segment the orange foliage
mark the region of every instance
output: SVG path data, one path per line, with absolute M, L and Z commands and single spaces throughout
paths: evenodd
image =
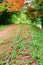
M 4 0 L 3 3 L 6 2 L 8 4 L 7 9 L 8 12 L 14 11 L 18 11 L 20 7 L 21 8 L 23 5 L 25 0 Z

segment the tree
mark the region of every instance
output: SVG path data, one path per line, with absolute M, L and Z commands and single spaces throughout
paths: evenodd
M 4 0 L 0 0 L 0 3 L 4 2 L 2 1 Z
M 38 21 L 38 17 L 40 17 L 42 25 L 42 29 L 43 27 L 43 0 L 31 0 L 31 5 L 27 7 L 27 13 L 29 17 L 32 21 L 33 23 L 33 21 L 37 22 Z
M 2 4 L 6 7 L 7 11 L 7 12 L 18 11 L 23 5 L 25 0 L 3 0 Z
M 37 12 L 37 16 L 40 16 L 42 25 L 42 29 L 43 27 L 43 0 L 34 0 L 34 4 L 33 5 L 35 8 Z
M 0 24 L 12 23 L 13 22 L 8 20 L 11 20 L 9 19 L 13 17 L 14 20 L 15 18 L 15 16 L 19 16 L 17 15 L 16 15 L 19 11 L 19 10 L 23 5 L 25 0 L 3 0 L 1 4 L 0 2 Z M 14 15 L 14 18 L 13 16 Z M 14 21 L 15 23 L 15 20 Z
M 32 24 L 33 22 L 37 22 L 37 16 L 36 18 L 37 13 L 38 12 L 36 12 L 34 7 L 28 6 L 27 9 L 27 13 L 26 11 L 27 17 L 31 20 Z
M 41 17 L 42 27 L 43 29 L 43 2 L 42 0 L 39 4 L 39 8 L 38 13 L 39 11 L 39 16 Z

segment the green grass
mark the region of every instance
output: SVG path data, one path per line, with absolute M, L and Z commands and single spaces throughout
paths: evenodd
M 4 42 L 5 41 L 0 41 L 0 47 Z
M 11 54 L 11 59 L 12 59 L 12 61 L 8 63 L 10 63 L 9 65 L 11 65 L 12 64 L 13 65 L 13 61 L 15 58 L 19 58 L 20 55 L 23 55 L 24 53 L 23 51 L 24 49 L 28 49 L 28 52 L 32 58 L 34 62 L 34 60 L 37 60 L 38 61 L 38 65 L 43 65 L 43 30 L 41 30 L 35 26 L 31 24 L 19 24 L 19 25 L 17 25 L 18 28 L 17 29 L 19 29 L 21 27 L 21 28 L 24 28 L 24 29 L 21 30 L 21 33 L 20 32 L 16 35 L 16 37 L 14 36 L 14 34 L 13 35 L 11 38 L 13 42 L 12 43 L 14 47 L 12 54 Z M 24 41 L 24 39 L 23 39 L 26 34 L 25 34 L 25 31 L 24 30 L 25 29 L 24 25 L 27 27 L 28 26 L 28 29 L 27 29 L 28 30 L 28 35 L 30 33 L 30 37 L 32 37 L 30 38 L 30 41 L 27 42 L 26 41 Z M 20 37 L 21 34 L 23 35 L 24 34 L 23 38 Z M 16 29 L 14 30 L 15 33 Z M 20 50 L 18 51 L 18 50 Z M 23 32 L 24 32 L 24 33 Z M 20 34 L 20 35 L 19 35 Z M 27 36 L 26 36 L 27 37 Z M 19 56 L 18 55 L 19 55 Z M 31 62 L 30 62 L 31 63 Z
M 0 55 L 4 53 L 2 52 L 4 51 L 0 50 Z
M 29 27 L 28 32 L 30 32 L 31 38 L 30 42 L 29 40 L 28 43 L 28 45 L 27 44 L 27 43 L 23 42 L 25 41 L 20 41 L 20 42 L 15 44 L 16 47 L 15 48 L 13 52 L 13 59 L 15 55 L 16 56 L 18 56 L 14 54 L 17 54 L 17 49 L 21 49 L 20 50 L 19 54 L 22 55 L 24 53 L 22 51 L 28 46 L 28 50 L 30 52 L 30 56 L 31 56 L 33 60 L 37 60 L 38 61 L 38 65 L 42 65 L 43 63 L 43 31 L 33 25 L 26 25 Z M 22 32 L 22 31 L 21 30 L 21 32 Z
M 0 25 L 0 31 L 2 31 L 7 28 L 7 25 Z
M 36 26 L 31 25 L 30 27 L 31 39 L 29 44 L 29 48 L 30 54 L 33 60 L 37 60 L 38 61 L 38 65 L 43 65 L 43 30 L 39 30 L 41 29 L 34 27 Z

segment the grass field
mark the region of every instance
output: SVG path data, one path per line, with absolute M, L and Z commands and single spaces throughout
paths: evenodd
M 31 24 L 21 24 L 17 25 L 14 25 L 15 29 L 14 27 L 12 34 L 8 36 L 8 35 L 4 37 L 6 38 L 2 38 L 4 39 L 0 41 L 0 65 L 27 65 L 25 64 L 30 65 L 43 65 L 43 30 L 41 30 L 33 25 Z M 3 30 L 3 27 L 0 29 Z M 5 29 L 5 28 L 4 27 L 4 29 Z

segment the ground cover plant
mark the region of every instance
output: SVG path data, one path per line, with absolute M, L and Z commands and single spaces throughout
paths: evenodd
M 7 28 L 7 25 L 0 25 L 0 31 L 1 31 Z
M 5 50 L 0 50 L 0 55 L 1 55 L 0 62 L 1 65 L 6 65 L 7 64 L 8 65 L 9 64 L 9 65 L 13 65 L 13 64 L 24 64 L 25 65 L 27 63 L 27 64 L 30 64 L 30 65 L 33 64 L 33 62 L 36 62 L 36 64 L 42 65 L 43 64 L 43 31 L 40 31 L 41 30 L 33 26 L 32 24 L 19 24 L 19 25 L 16 25 L 15 29 L 13 30 L 13 34 L 11 35 L 10 39 L 6 40 L 6 41 L 4 41 L 4 43 L 2 45 L 0 45 L 0 49 L 2 48 L 3 49 L 3 45 L 6 45 L 7 46 L 8 45 L 8 48 L 6 49 L 6 47 L 5 47 Z M 22 61 L 20 61 L 21 59 L 27 62 L 26 63 Z M 16 35 L 15 32 L 17 32 Z M 28 57 L 28 59 L 25 58 Z M 25 59 L 22 58 L 24 57 Z M 4 55 L 3 55 L 4 52 Z M 26 32 L 28 32 L 26 33 Z M 18 61 L 18 60 L 20 60 Z M 25 32 L 25 33 L 24 33 Z M 23 35 L 22 35 L 23 34 Z M 6 50 L 6 51 L 5 50 Z M 12 50 L 12 51 L 11 51 Z M 30 60 L 29 60 L 30 59 Z M 27 61 L 26 60 L 27 60 Z M 6 61 L 6 62 L 5 62 Z

